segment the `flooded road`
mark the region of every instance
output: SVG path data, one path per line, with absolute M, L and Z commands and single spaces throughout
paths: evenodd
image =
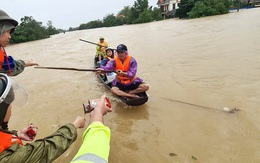
M 90 99 L 100 98 L 104 93 L 111 98 L 114 111 L 105 117 L 105 124 L 111 128 L 111 148 L 109 162 L 114 163 L 154 162 L 173 163 L 221 163 L 254 163 L 260 161 L 260 100 L 260 75 L 260 23 L 258 19 L 260 15 L 260 8 L 257 8 L 223 15 L 191 20 L 176 20 L 172 19 L 144 24 L 95 29 L 71 32 L 55 35 L 48 39 L 15 45 L 7 47 L 7 53 L 17 58 L 31 59 L 37 62 L 42 66 L 51 66 L 83 68 L 92 68 L 96 46 L 79 41 L 80 38 L 97 43 L 99 36 L 104 36 L 110 47 L 115 47 L 122 42 L 127 45 L 130 53 L 138 62 L 138 76 L 150 84 L 149 101 L 144 105 L 137 107 L 128 107 L 112 95 L 99 81 L 95 74 L 91 72 L 62 71 L 54 70 L 41 70 L 27 67 L 24 73 L 14 78 L 26 89 L 29 96 L 28 104 L 24 107 L 14 106 L 10 124 L 10 128 L 19 129 L 32 122 L 38 126 L 39 132 L 36 138 L 42 138 L 57 130 L 60 125 L 73 121 L 77 115 L 83 115 L 82 103 Z M 77 152 L 81 143 L 81 135 L 85 129 L 80 129 L 77 141 L 61 156 L 55 162 L 69 162 Z M 237 107 L 241 110 L 232 114 L 223 111 L 223 107 L 233 108 Z

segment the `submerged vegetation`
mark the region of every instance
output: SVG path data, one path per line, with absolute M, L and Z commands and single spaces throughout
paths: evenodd
M 224 14 L 228 13 L 232 3 L 230 2 L 232 1 L 224 0 L 181 0 L 179 7 L 180 8 L 176 10 L 176 12 L 175 16 L 181 18 L 196 18 L 208 16 Z
M 181 0 L 179 7 L 176 11 L 175 16 L 174 14 L 175 17 L 184 18 L 196 18 L 208 16 L 224 14 L 228 13 L 231 8 L 236 9 L 239 11 L 240 8 L 245 7 L 253 7 L 254 4 L 250 4 L 250 1 L 248 0 Z

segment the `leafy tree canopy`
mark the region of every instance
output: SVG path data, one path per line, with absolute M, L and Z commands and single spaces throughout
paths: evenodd
M 50 21 L 48 22 L 48 26 L 47 28 L 42 25 L 42 22 L 38 22 L 31 16 L 26 16 L 23 18 L 21 18 L 21 23 L 17 26 L 15 31 L 12 36 L 11 43 L 20 43 L 24 42 L 37 40 L 46 38 L 51 37 L 49 36 L 53 34 L 60 33 L 52 26 L 52 22 Z
M 208 16 L 223 14 L 225 14 L 229 12 L 229 4 L 226 3 L 226 0 L 204 0 L 202 1 L 198 1 L 192 9 L 188 14 L 189 18 L 196 18 Z
M 96 20 L 81 24 L 77 27 L 73 28 L 74 27 L 69 27 L 69 31 L 88 29 L 95 28 L 116 26 L 126 24 L 144 23 L 153 21 L 163 20 L 159 9 L 155 7 L 152 10 L 152 6 L 148 6 L 148 0 L 136 0 L 132 6 L 126 6 L 120 11 L 119 11 L 117 15 L 111 14 L 106 15 L 102 20 Z M 47 38 L 51 35 L 56 34 L 62 32 L 66 32 L 61 29 L 57 29 L 53 26 L 52 21 L 48 21 L 47 27 L 43 26 L 42 22 L 38 22 L 31 16 L 26 16 L 23 18 L 21 18 L 21 23 L 17 27 L 15 31 L 12 36 L 12 43 L 18 43 L 37 40 Z
M 176 12 L 175 16 L 181 18 L 195 18 L 207 16 L 222 14 L 228 13 L 231 5 L 231 1 L 227 0 L 181 0 L 179 7 Z

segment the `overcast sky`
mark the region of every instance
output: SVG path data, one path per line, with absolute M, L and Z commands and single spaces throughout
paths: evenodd
M 44 26 L 47 26 L 48 19 L 52 21 L 54 27 L 58 28 L 67 29 L 70 27 L 78 27 L 81 23 L 86 23 L 93 20 L 102 19 L 108 14 L 116 14 L 126 6 L 132 6 L 136 0 L 74 0 L 1 0 L 1 5 L 0 9 L 5 11 L 10 16 L 18 21 L 25 16 L 32 16 L 37 22 L 42 22 Z M 149 6 L 157 7 L 157 0 L 149 0 Z

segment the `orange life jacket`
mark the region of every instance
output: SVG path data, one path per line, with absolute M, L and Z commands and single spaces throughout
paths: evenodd
M 124 63 L 122 63 L 122 61 L 117 57 L 114 58 L 116 65 L 116 70 L 123 70 L 121 71 L 125 72 L 129 71 L 130 67 L 130 61 L 132 57 L 128 55 L 124 61 Z M 128 84 L 134 81 L 137 77 L 135 76 L 134 78 L 130 78 L 126 76 L 117 76 L 117 77 L 122 84 Z
M 113 58 L 106 55 L 105 58 L 107 58 L 110 62 L 111 58 L 112 60 Z
M 0 153 L 4 151 L 5 149 L 9 148 L 12 144 L 16 143 L 20 143 L 18 144 L 23 145 L 22 141 L 16 136 L 11 134 L 0 131 Z
M 4 62 L 4 51 L 3 53 L 2 49 L 0 49 L 0 69 L 2 69 L 2 66 Z
M 4 48 L 2 47 L 1 46 L 0 53 L 0 69 L 2 69 L 3 68 L 5 59 L 6 59 L 6 61 L 8 69 L 8 75 L 11 76 L 12 76 L 11 67 L 10 63 L 9 62 L 9 58 L 6 53 Z M 10 56 L 12 60 L 14 59 Z

